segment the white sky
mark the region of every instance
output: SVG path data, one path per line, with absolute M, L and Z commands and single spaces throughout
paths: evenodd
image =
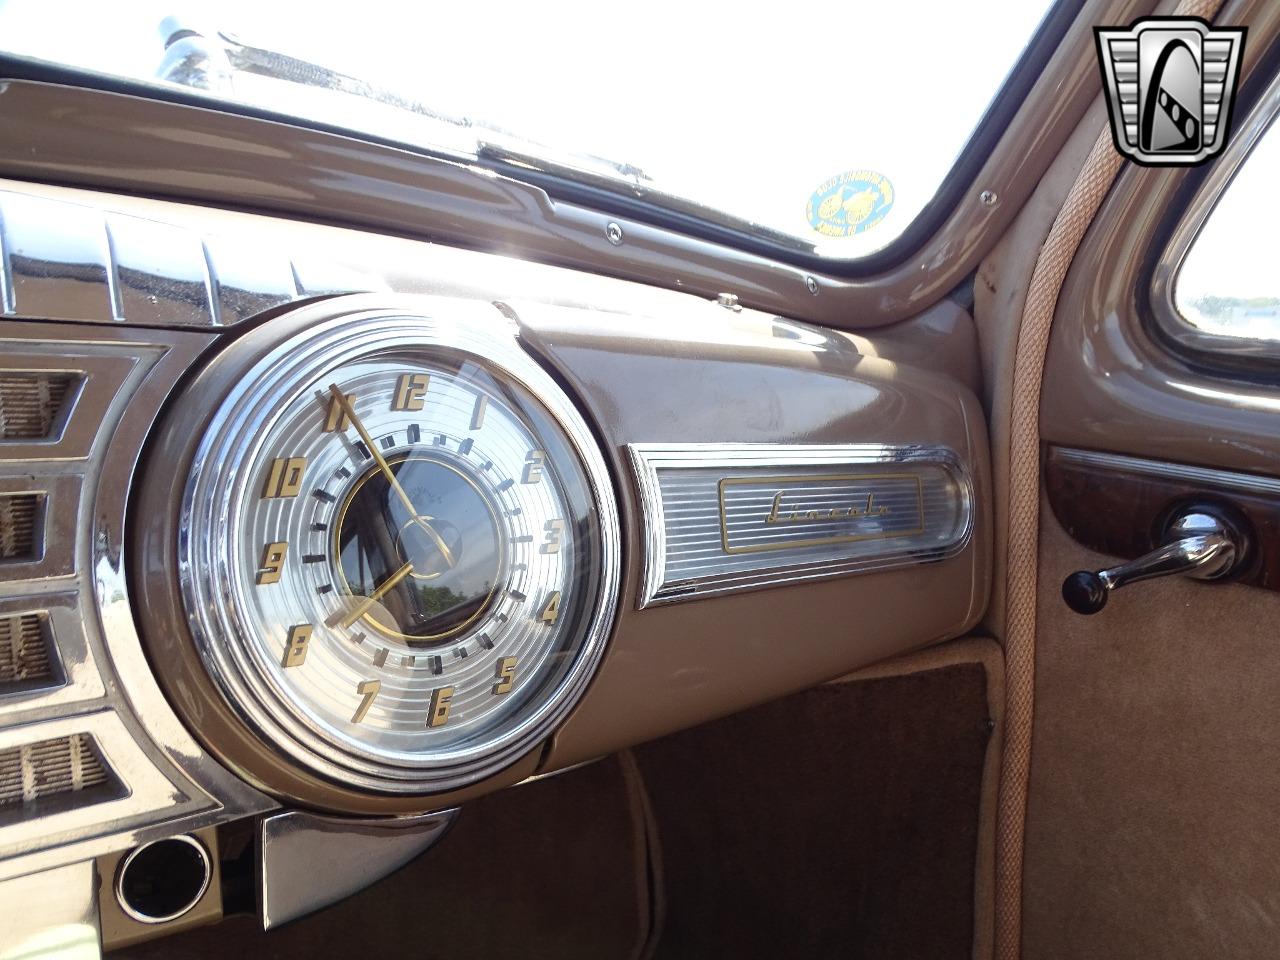
M 1280 218 L 1280 192 L 1276 186 L 1276 175 L 1280 168 L 1280 132 L 1273 127 L 1263 138 L 1243 165 L 1208 219 L 1185 262 L 1177 283 L 1177 297 L 1182 304 L 1208 294 L 1245 298 L 1280 297 L 1280 275 L 1276 247 L 1272 239 L 1275 224 Z
M 378 0 L 336 4 L 229 0 L 194 3 L 144 1 L 0 0 L 0 47 L 18 53 L 144 79 L 151 78 L 162 54 L 158 24 L 164 16 L 178 12 L 199 24 L 402 91 L 443 112 L 473 117 L 553 146 L 638 165 L 662 188 L 806 239 L 819 241 L 805 218 L 805 204 L 818 184 L 845 171 L 870 168 L 889 178 L 896 193 L 895 206 L 880 224 L 853 238 L 823 242 L 822 252 L 851 258 L 881 248 L 900 233 L 928 202 L 1042 17 L 1049 0 L 917 0 L 910 2 L 791 0 L 787 3 L 572 0 L 544 5 L 526 2 L 397 3 Z M 426 135 L 412 116 L 358 105 L 358 120 L 381 133 L 410 141 Z M 348 108 L 302 95 L 293 109 L 342 124 Z M 247 99 L 261 91 L 249 77 L 235 91 Z

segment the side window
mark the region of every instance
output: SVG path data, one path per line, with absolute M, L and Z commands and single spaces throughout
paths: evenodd
M 1235 338 L 1280 342 L 1280 248 L 1275 241 L 1280 224 L 1280 191 L 1276 185 L 1280 174 L 1280 130 L 1273 126 L 1260 140 L 1223 193 L 1188 250 L 1174 285 L 1174 304 L 1182 320 L 1204 333 Z

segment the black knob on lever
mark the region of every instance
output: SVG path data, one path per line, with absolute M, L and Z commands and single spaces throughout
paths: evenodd
M 1197 507 L 1184 510 L 1174 516 L 1167 528 L 1167 542 L 1143 557 L 1098 572 L 1078 571 L 1067 577 L 1062 586 L 1063 599 L 1074 612 L 1087 615 L 1099 612 L 1106 604 L 1112 590 L 1138 581 L 1174 574 L 1184 574 L 1198 579 L 1213 580 L 1226 578 L 1240 570 L 1247 553 L 1247 540 L 1235 524 L 1211 509 Z
M 1065 578 L 1062 587 L 1062 594 L 1066 603 L 1074 612 L 1084 615 L 1096 614 L 1106 605 L 1109 595 L 1109 588 L 1098 574 L 1090 571 L 1078 571 Z

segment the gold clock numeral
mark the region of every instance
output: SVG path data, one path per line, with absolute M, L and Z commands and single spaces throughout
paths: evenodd
M 288 546 L 287 542 L 275 542 L 267 544 L 264 548 L 263 556 L 256 582 L 259 585 L 271 584 L 279 582 L 287 553 Z
M 557 621 L 561 597 L 560 591 L 553 591 L 550 595 L 539 613 L 538 618 L 541 621 L 548 624 L 553 624 Z
M 391 409 L 395 411 L 421 411 L 424 406 L 424 397 L 427 391 L 429 383 L 429 375 L 421 373 L 415 374 L 402 374 L 398 379 L 397 386 Z
M 506 657 L 499 660 L 496 665 L 496 678 L 498 682 L 493 687 L 493 694 L 498 695 L 506 694 L 513 688 L 517 666 L 517 657 Z
M 546 520 L 544 541 L 540 546 L 540 552 L 544 554 L 554 554 L 559 552 L 561 545 L 561 536 L 565 528 L 565 521 L 561 519 Z
M 523 484 L 531 484 L 539 482 L 542 477 L 542 471 L 545 460 L 545 452 L 541 450 L 531 450 L 527 456 L 522 479 Z
M 434 689 L 431 696 L 428 727 L 435 727 L 444 726 L 448 721 L 451 703 L 454 692 L 453 685 Z
M 356 692 L 363 697 L 352 718 L 352 723 L 359 723 L 364 719 L 380 690 L 380 680 L 376 679 L 361 681 L 357 686 Z
M 304 663 L 306 656 L 309 642 L 313 632 L 313 624 L 299 624 L 290 628 L 282 659 L 282 666 L 286 668 L 299 666 Z
M 470 427 L 471 430 L 478 430 L 482 427 L 488 403 L 488 397 L 482 394 L 477 397 L 474 407 Z
M 303 475 L 307 462 L 305 457 L 294 457 L 292 458 L 276 458 L 272 462 L 262 495 L 262 499 L 285 498 L 296 497 L 301 488 Z
M 336 396 L 331 396 L 328 407 L 327 420 L 322 432 L 328 433 L 346 429 L 351 426 L 351 420 Z M 344 395 L 348 405 L 353 405 L 357 396 L 353 393 Z

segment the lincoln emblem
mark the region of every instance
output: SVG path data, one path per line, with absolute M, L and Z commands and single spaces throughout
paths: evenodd
M 764 521 L 769 524 L 790 523 L 805 523 L 884 516 L 889 512 L 888 506 L 874 504 L 874 493 L 867 493 L 864 504 L 855 503 L 843 508 L 801 511 L 793 510 L 782 512 L 783 491 L 778 491 L 773 498 L 771 511 Z

